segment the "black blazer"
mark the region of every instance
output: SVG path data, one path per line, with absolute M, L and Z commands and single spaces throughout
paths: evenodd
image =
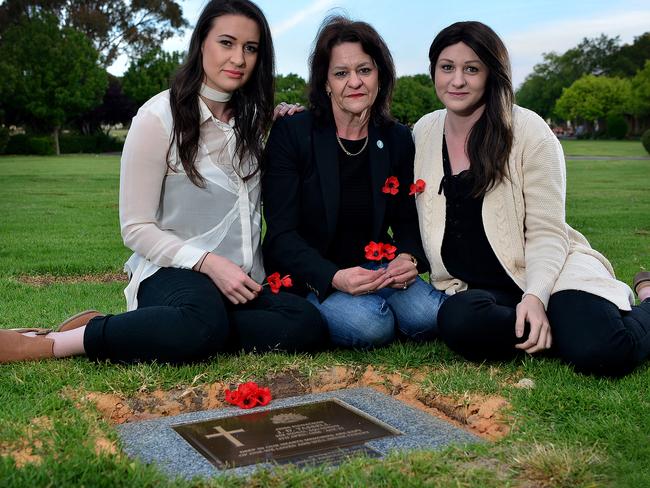
M 306 111 L 295 115 L 285 117 L 275 121 L 266 145 L 263 169 L 262 190 L 266 232 L 263 244 L 265 267 L 268 273 L 291 274 L 294 284 L 293 292 L 304 295 L 312 290 L 321 302 L 332 291 L 331 282 L 339 267 L 324 257 L 336 232 L 340 198 L 338 151 L 334 123 L 324 127 L 316 124 L 310 112 Z M 408 195 L 410 185 L 413 181 L 414 146 L 410 130 L 406 126 L 396 123 L 381 128 L 371 123 L 369 127 L 369 149 L 373 202 L 372 241 L 393 242 L 398 252 L 407 252 L 417 257 L 420 273 L 428 268 L 420 237 L 414 197 Z M 399 193 L 394 196 L 380 192 L 386 180 L 391 175 L 397 176 L 400 182 Z M 393 239 L 388 234 L 389 226 L 393 233 Z

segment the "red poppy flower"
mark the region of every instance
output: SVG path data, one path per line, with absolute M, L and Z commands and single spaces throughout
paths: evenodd
M 272 293 L 276 294 L 279 293 L 281 287 L 285 287 L 287 288 L 292 287 L 293 284 L 290 275 L 286 275 L 281 278 L 279 272 L 275 272 L 270 275 L 266 278 L 267 283 Z
M 426 187 L 426 183 L 423 179 L 418 179 L 416 182 L 410 185 L 410 190 L 409 195 L 416 195 L 420 193 L 425 192 L 424 191 Z
M 238 405 L 240 402 L 242 397 L 241 396 L 240 392 L 236 390 L 232 391 L 226 388 L 225 392 L 225 396 L 226 402 L 234 405 Z
M 268 404 L 271 400 L 271 393 L 268 387 L 261 388 L 254 382 L 246 382 L 238 386 L 237 390 L 233 391 L 226 389 L 225 392 L 225 398 L 226 402 L 237 406 L 243 409 L 249 409 L 258 405 L 262 406 Z
M 384 185 L 382 188 L 382 192 L 387 194 L 396 195 L 399 191 L 399 182 L 396 176 L 389 176 L 386 180 Z
M 262 387 L 264 388 L 259 388 L 257 394 L 257 401 L 260 406 L 262 406 L 266 405 L 270 402 L 271 398 L 271 393 L 269 388 L 267 387 Z
M 270 288 L 271 292 L 275 294 L 279 293 L 279 291 L 282 285 L 281 278 L 279 272 L 275 272 L 267 277 L 267 282 Z
M 238 390 L 240 394 L 244 397 L 248 397 L 255 396 L 259 388 L 257 384 L 254 382 L 246 382 L 240 385 L 239 384 Z
M 282 277 L 280 281 L 282 286 L 287 288 L 292 287 L 293 284 L 290 275 L 285 275 L 287 276 Z
M 372 241 L 367 245 L 365 247 L 365 258 L 369 260 L 375 261 L 379 261 L 383 258 L 382 244 Z
M 388 244 L 382 244 L 382 256 L 388 260 L 391 260 L 395 258 L 395 253 L 397 249 L 395 246 Z

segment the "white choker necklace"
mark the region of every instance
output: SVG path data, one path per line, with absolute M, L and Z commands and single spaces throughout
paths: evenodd
M 214 89 L 208 86 L 203 82 L 200 89 L 200 95 L 210 100 L 217 102 L 227 102 L 232 98 L 232 93 L 225 93 Z

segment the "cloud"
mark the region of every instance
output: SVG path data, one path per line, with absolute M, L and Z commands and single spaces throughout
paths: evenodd
M 646 32 L 650 23 L 650 10 L 635 11 L 602 13 L 598 17 L 586 18 L 575 18 L 533 26 L 525 31 L 515 32 L 503 35 L 504 41 L 509 51 L 512 60 L 514 85 L 518 86 L 528 74 L 532 72 L 533 66 L 537 63 L 543 62 L 542 53 L 554 51 L 560 54 L 575 46 L 584 38 L 594 38 L 604 34 L 610 37 L 620 36 L 623 43 L 631 43 L 634 37 Z
M 325 10 L 334 4 L 336 0 L 317 0 L 304 9 L 298 11 L 288 19 L 271 27 L 273 37 L 278 37 L 297 26 L 312 15 L 321 13 L 321 11 Z

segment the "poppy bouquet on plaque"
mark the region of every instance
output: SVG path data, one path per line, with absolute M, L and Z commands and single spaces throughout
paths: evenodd
M 269 387 L 260 387 L 254 382 L 247 382 L 239 385 L 236 390 L 225 389 L 225 401 L 230 404 L 237 406 L 243 409 L 249 409 L 254 407 L 267 405 L 271 400 L 271 393 Z

